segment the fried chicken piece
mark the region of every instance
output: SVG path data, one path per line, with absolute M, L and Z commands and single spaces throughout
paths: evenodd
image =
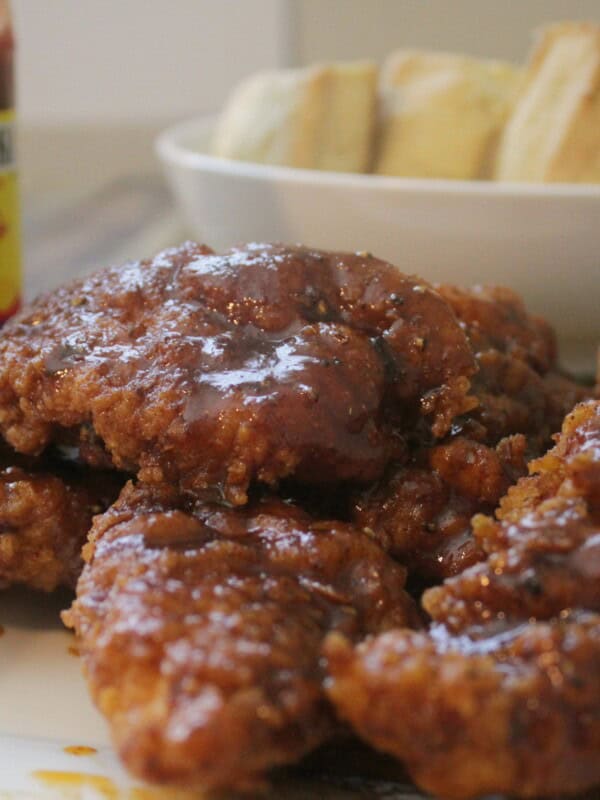
M 326 645 L 331 675 L 329 692 L 339 711 L 367 741 L 403 759 L 416 781 L 427 790 L 444 797 L 462 799 L 498 792 L 524 797 L 577 792 L 600 785 L 600 513 L 600 400 L 580 404 L 566 419 L 554 449 L 530 465 L 532 475 L 519 481 L 502 501 L 497 520 L 478 517 L 474 531 L 488 559 L 425 593 L 422 603 L 435 622 L 428 633 L 394 630 L 354 648 L 341 636 L 331 637 Z
M 398 448 L 395 428 L 411 425 L 420 412 L 429 415 L 434 435 L 443 435 L 454 417 L 474 405 L 467 393 L 475 365 L 469 345 L 448 304 L 426 284 L 367 254 L 349 255 L 271 245 L 249 245 L 218 256 L 202 246 L 189 243 L 146 261 L 103 271 L 42 297 L 0 333 L 0 431 L 17 451 L 39 454 L 50 442 L 82 442 L 81 456 L 97 466 L 109 455 L 115 465 L 150 483 L 170 482 L 211 499 L 221 491 L 231 504 L 244 504 L 252 480 L 273 485 L 289 474 L 307 482 L 368 481 L 379 477 Z
M 418 619 L 411 599 L 402 591 L 406 572 L 367 537 L 343 523 L 316 521 L 298 508 L 272 498 L 235 510 L 178 497 L 172 488 L 127 486 L 117 504 L 95 522 L 86 557 L 88 563 L 79 582 L 76 602 L 64 618 L 77 632 L 92 695 L 111 725 L 114 741 L 126 765 L 138 776 L 152 781 L 216 788 L 248 788 L 256 785 L 269 767 L 294 761 L 330 736 L 337 726 L 322 688 L 321 642 L 328 631 L 340 631 L 351 640 L 398 625 L 414 624 Z
M 515 436 L 504 439 L 494 448 L 459 435 L 438 446 L 417 450 L 407 465 L 392 470 L 390 476 L 359 496 L 354 508 L 356 523 L 370 535 L 377 539 L 386 550 L 407 564 L 412 575 L 428 582 L 460 573 L 468 566 L 482 560 L 483 552 L 472 534 L 471 519 L 478 512 L 491 512 L 502 495 L 524 470 L 526 442 L 524 436 Z
M 429 634 L 406 631 L 390 631 L 353 649 L 344 637 L 333 635 L 327 640 L 327 653 L 333 677 L 329 693 L 341 713 L 369 743 L 402 759 L 418 786 L 435 796 L 457 800 L 507 793 L 512 797 L 536 797 L 583 791 L 600 783 L 600 615 L 579 614 L 534 624 L 523 624 L 493 635 L 448 638 L 443 629 L 433 629 Z
M 533 475 L 521 479 L 503 499 L 497 514 L 498 520 L 483 516 L 474 518 L 474 536 L 488 556 L 485 561 L 425 593 L 423 603 L 429 614 L 455 631 L 494 619 L 551 618 L 570 608 L 583 608 L 600 612 L 600 401 L 589 401 L 577 406 L 566 419 L 556 445 L 550 452 L 530 465 Z
M 590 390 L 560 372 L 557 367 L 557 350 L 554 331 L 545 320 L 529 313 L 518 295 L 505 287 L 476 286 L 468 290 L 437 284 L 436 289 L 451 305 L 468 338 L 476 358 L 478 369 L 472 384 L 479 403 L 464 419 L 455 421 L 454 431 L 494 446 L 504 437 L 521 433 L 527 436 L 530 454 L 541 455 L 550 444 L 551 436 L 559 430 L 566 414 L 578 403 L 590 396 Z
M 355 507 L 355 518 L 358 524 L 371 531 L 417 575 L 429 583 L 461 572 L 484 557 L 484 552 L 471 532 L 471 519 L 475 513 L 491 513 L 511 484 L 526 472 L 527 459 L 544 451 L 567 412 L 588 394 L 588 390 L 556 372 L 556 347 L 552 331 L 544 321 L 528 314 L 521 300 L 508 289 L 483 287 L 465 290 L 439 285 L 436 290 L 450 303 L 467 335 L 479 368 L 472 380 L 472 389 L 479 405 L 453 421 L 450 436 L 440 443 L 432 443 L 419 434 L 407 462 L 390 469 L 385 478 L 358 497 Z
M 48 462 L 37 464 L 33 461 L 2 451 L 0 457 L 0 589 L 15 584 L 24 584 L 34 589 L 49 592 L 61 586 L 74 587 L 83 566 L 81 551 L 92 523 L 93 515 L 104 511 L 116 497 L 123 482 L 116 473 L 92 473 L 88 470 L 76 470 L 64 465 Z
M 525 362 L 541 373 L 546 373 L 555 366 L 557 352 L 555 337 L 552 327 L 543 319 L 529 313 L 519 295 L 507 287 L 491 286 L 477 286 L 467 289 L 437 283 L 435 288 L 450 304 L 466 333 L 474 351 L 478 353 L 494 350 Z

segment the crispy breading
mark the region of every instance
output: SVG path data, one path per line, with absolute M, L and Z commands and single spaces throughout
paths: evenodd
M 294 761 L 333 734 L 336 724 L 322 688 L 321 642 L 328 631 L 341 631 L 352 640 L 398 625 L 412 624 L 418 620 L 412 601 L 403 589 L 405 572 L 371 540 L 347 524 L 314 520 L 300 509 L 277 499 L 266 499 L 240 510 L 183 499 L 168 487 L 145 488 L 128 485 L 116 505 L 96 521 L 86 555 L 88 563 L 78 584 L 77 599 L 65 620 L 76 629 L 92 695 L 109 722 L 117 749 L 128 767 L 139 776 L 153 781 L 216 788 L 248 788 L 256 785 L 269 767 Z
M 15 584 L 24 584 L 35 589 L 49 592 L 61 586 L 74 587 L 83 566 L 81 551 L 92 523 L 93 515 L 104 511 L 116 497 L 124 481 L 117 473 L 101 473 L 75 469 L 66 465 L 24 459 L 3 450 L 0 454 L 0 581 L 0 588 Z
M 102 271 L 42 297 L 0 332 L 0 431 L 18 451 L 37 454 L 52 442 L 82 439 L 81 457 L 100 464 L 108 453 L 118 468 L 138 472 L 140 479 L 150 483 L 170 482 L 213 499 L 223 493 L 230 503 L 245 504 L 249 484 L 256 479 L 273 486 L 286 475 L 322 484 L 350 480 L 367 481 L 378 477 L 395 451 L 395 426 L 408 425 L 421 410 L 429 415 L 435 435 L 443 435 L 456 415 L 473 405 L 467 394 L 475 367 L 468 343 L 449 306 L 425 282 L 404 276 L 394 267 L 365 254 L 348 255 L 271 245 L 249 245 L 217 256 L 205 247 L 189 243 L 144 262 Z
M 550 618 L 569 608 L 583 608 L 600 612 L 600 564 L 599 560 L 600 514 L 600 402 L 590 401 L 579 405 L 566 418 L 556 446 L 548 453 L 530 464 L 532 475 L 521 479 L 502 500 L 498 513 L 499 521 L 482 515 L 474 518 L 474 536 L 487 556 L 485 561 L 425 593 L 422 603 L 431 616 L 457 632 L 467 625 L 486 623 L 494 619 Z
M 470 798 L 496 792 L 525 797 L 581 791 L 600 784 L 600 482 L 600 400 L 579 404 L 565 420 L 556 447 L 529 466 L 533 474 L 520 480 L 503 501 L 496 520 L 479 516 L 474 528 L 488 559 L 424 593 L 423 604 L 435 622 L 428 633 L 395 630 L 366 642 L 355 649 L 339 635 L 328 640 L 327 650 L 332 678 L 328 689 L 339 711 L 366 740 L 404 760 L 416 781 L 427 790 L 448 798 Z
M 531 624 L 526 623 L 497 633 L 490 631 L 481 636 L 448 637 L 443 630 L 427 634 L 408 631 L 391 631 L 353 649 L 343 637 L 333 636 L 327 642 L 328 661 L 334 677 L 329 689 L 338 710 L 367 742 L 402 759 L 418 786 L 438 797 L 461 800 L 499 794 L 514 797 L 538 797 L 579 792 L 597 785 L 600 780 L 598 754 L 600 747 L 600 614 L 582 614 Z
M 565 414 L 590 391 L 557 372 L 554 335 L 547 323 L 528 313 L 519 297 L 506 288 L 478 287 L 468 290 L 437 285 L 438 292 L 450 303 L 467 335 L 479 368 L 472 380 L 472 391 L 479 405 L 453 420 L 451 434 L 438 444 L 417 433 L 409 457 L 390 469 L 384 479 L 358 496 L 354 510 L 357 523 L 371 531 L 417 575 L 427 581 L 435 581 L 460 572 L 483 557 L 484 553 L 471 532 L 471 519 L 475 513 L 491 513 L 509 486 L 525 473 L 527 459 L 544 451 Z

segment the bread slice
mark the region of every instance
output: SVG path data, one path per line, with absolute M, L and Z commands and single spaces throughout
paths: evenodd
M 498 153 L 496 176 L 499 181 L 543 181 L 600 182 L 600 26 L 589 23 L 564 22 L 551 25 L 540 31 L 538 43 L 532 54 L 522 91 L 504 133 Z
M 401 50 L 389 56 L 383 68 L 380 85 L 381 99 L 380 140 L 375 168 L 376 173 L 388 175 L 464 179 L 487 177 L 491 174 L 493 151 L 515 95 L 520 75 L 518 68 L 504 62 L 479 60 L 460 55 L 414 50 Z
M 235 89 L 218 123 L 213 142 L 213 154 L 229 158 L 271 164 L 346 172 L 364 172 L 369 168 L 375 126 L 377 70 L 372 62 L 351 62 L 261 73 L 250 77 Z

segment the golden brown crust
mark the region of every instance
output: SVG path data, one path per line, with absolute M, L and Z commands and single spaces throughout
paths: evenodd
M 217 156 L 245 161 L 341 172 L 366 172 L 370 165 L 375 124 L 377 69 L 374 63 L 365 61 L 322 64 L 292 69 L 263 72 L 252 75 L 235 88 L 217 124 L 212 142 L 212 152 Z
M 394 630 L 352 649 L 342 637 L 330 636 L 325 647 L 333 677 L 329 692 L 339 711 L 368 742 L 402 759 L 418 785 L 435 796 L 458 800 L 506 793 L 513 797 L 536 797 L 578 792 L 596 786 L 600 780 L 598 757 L 600 745 L 600 615 L 584 614 L 528 625 L 478 639 L 448 638 L 443 631 L 426 634 Z
M 548 445 L 552 434 L 559 428 L 564 416 L 589 391 L 555 372 L 556 347 L 553 332 L 545 322 L 528 313 L 519 297 L 507 289 L 495 287 L 476 287 L 470 290 L 449 286 L 436 286 L 437 291 L 449 302 L 468 338 L 479 369 L 470 382 L 478 405 L 453 420 L 450 436 L 435 445 L 419 434 L 407 461 L 388 470 L 386 477 L 357 498 L 354 515 L 358 524 L 374 533 L 390 551 L 408 565 L 412 574 L 431 582 L 456 574 L 483 558 L 484 553 L 471 533 L 471 519 L 475 513 L 491 513 L 509 486 L 525 473 L 527 457 L 541 453 Z
M 94 515 L 104 511 L 116 496 L 123 482 L 118 475 L 75 470 L 64 465 L 24 463 L 23 459 L 7 453 L 5 460 L 8 465 L 0 470 L 0 586 L 4 587 L 14 584 L 24 584 L 34 589 L 50 592 L 61 586 L 74 587 L 83 566 L 81 552 Z
M 239 511 L 182 500 L 169 487 L 138 488 L 128 485 L 116 506 L 95 521 L 86 567 L 78 585 L 78 597 L 66 620 L 77 630 L 92 695 L 108 719 L 118 751 L 134 773 L 149 780 L 212 787 L 248 788 L 256 783 L 270 766 L 293 761 L 331 735 L 336 725 L 322 690 L 321 643 L 328 630 L 342 631 L 354 641 L 369 633 L 417 621 L 412 602 L 402 589 L 406 573 L 365 536 L 343 523 L 315 521 L 300 509 L 273 498 Z
M 525 437 L 515 436 L 502 440 L 496 448 L 459 436 L 439 445 L 418 451 L 408 464 L 392 471 L 390 477 L 360 495 L 354 506 L 354 515 L 358 525 L 372 534 L 390 552 L 408 566 L 411 577 L 430 581 L 457 574 L 483 558 L 483 552 L 471 532 L 471 519 L 476 512 L 493 511 L 494 506 L 513 481 L 525 471 Z
M 331 637 L 326 646 L 332 678 L 328 689 L 339 711 L 366 740 L 404 760 L 417 782 L 430 792 L 458 800 L 497 792 L 526 797 L 585 790 L 600 784 L 600 538 L 600 401 L 582 403 L 566 418 L 555 448 L 529 466 L 533 473 L 511 489 L 500 507 L 500 521 L 479 517 L 475 526 L 476 537 L 489 558 L 424 594 L 423 604 L 435 622 L 427 634 L 393 630 L 354 649 L 341 637 Z
M 403 276 L 392 266 L 367 255 L 348 255 L 269 245 L 249 245 L 219 257 L 200 245 L 188 244 L 143 263 L 107 270 L 58 290 L 40 300 L 7 326 L 0 336 L 0 429 L 8 441 L 21 452 L 38 453 L 51 442 L 79 434 L 96 445 L 81 452 L 96 464 L 105 447 L 117 467 L 138 472 L 143 481 L 177 483 L 193 492 L 223 492 L 231 503 L 244 504 L 249 483 L 257 479 L 271 485 L 289 474 L 313 482 L 374 479 L 381 473 L 394 448 L 388 417 L 401 426 L 414 418 L 424 397 L 435 435 L 442 435 L 455 415 L 471 406 L 466 397 L 474 364 L 467 342 L 447 304 L 423 282 Z
M 481 516 L 474 519 L 474 536 L 488 556 L 485 561 L 426 593 L 423 599 L 424 606 L 431 616 L 455 631 L 497 618 L 504 620 L 528 618 L 546 619 L 560 614 L 564 609 L 581 608 L 600 612 L 600 566 L 598 562 L 596 538 L 600 535 L 600 402 L 590 401 L 576 407 L 566 419 L 556 446 L 543 457 L 530 464 L 532 475 L 519 481 L 501 502 L 499 512 L 500 521 Z
M 524 361 L 541 373 L 545 373 L 555 366 L 557 349 L 554 331 L 546 321 L 528 312 L 520 296 L 507 287 L 482 285 L 466 289 L 450 285 L 438 284 L 434 287 L 450 304 L 464 329 L 475 352 L 480 353 L 490 350 L 495 350 Z
M 380 83 L 381 104 L 380 115 L 380 139 L 374 171 L 379 174 L 405 176 L 472 180 L 488 176 L 498 136 L 509 112 L 520 78 L 520 71 L 510 63 L 475 59 L 457 54 L 416 50 L 400 50 L 390 55 L 385 62 Z
M 586 22 L 565 21 L 546 26 L 539 30 L 520 93 L 503 133 L 497 157 L 496 178 L 500 180 L 596 183 L 600 181 L 600 25 Z

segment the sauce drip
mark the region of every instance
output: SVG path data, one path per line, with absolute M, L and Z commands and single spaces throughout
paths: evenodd
M 94 796 L 107 800 L 117 800 L 122 795 L 114 782 L 105 776 L 74 772 L 43 770 L 37 770 L 32 773 L 34 777 L 45 785 L 59 790 L 64 797 L 83 797 L 85 790 L 90 790 Z
M 64 747 L 64 752 L 70 755 L 77 756 L 89 756 L 94 755 L 98 752 L 95 748 L 87 746 L 81 745 L 73 745 Z
M 140 786 L 128 788 L 122 788 L 116 785 L 111 779 L 101 775 L 76 772 L 44 770 L 38 770 L 31 773 L 34 777 L 48 788 L 60 793 L 61 797 L 79 800 L 84 797 L 96 800 L 202 800 L 206 796 L 202 793 L 173 787 L 163 788 L 144 787 Z

